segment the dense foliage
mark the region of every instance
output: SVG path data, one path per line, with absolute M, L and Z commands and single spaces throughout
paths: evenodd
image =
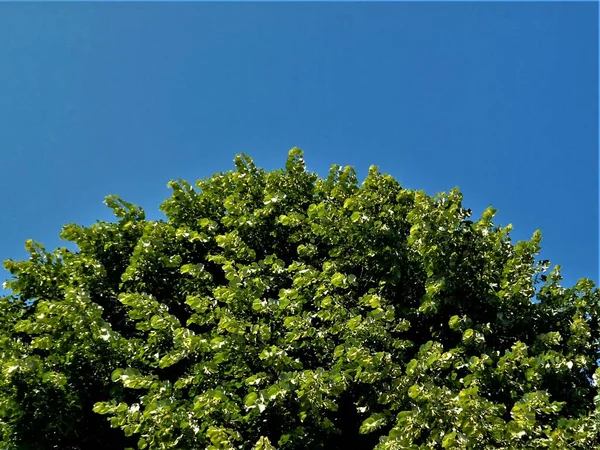
M 292 149 L 284 169 L 267 172 L 256 167 L 246 155 L 235 158 L 236 170 L 198 181 L 196 190 L 184 181 L 171 182 L 172 196 L 161 205 L 167 221 L 146 221 L 143 210 L 112 195 L 105 200 L 118 220 L 86 226 L 65 225 L 61 237 L 78 245 L 75 253 L 63 248 L 51 252 L 28 240 L 29 260 L 4 263 L 12 275 L 6 284 L 13 294 L 1 300 L 0 446 L 4 449 L 235 449 L 584 449 L 600 446 L 600 407 L 596 382 L 600 344 L 600 293 L 590 280 L 582 280 L 572 288 L 561 287 L 558 267 L 550 271 L 547 261 L 538 261 L 540 232 L 529 241 L 511 243 L 510 227 L 494 226 L 491 207 L 475 222 L 457 190 L 431 198 L 422 192 L 403 189 L 396 180 L 373 167 L 360 185 L 353 169 L 334 166 L 325 180 L 306 170 L 300 150 Z

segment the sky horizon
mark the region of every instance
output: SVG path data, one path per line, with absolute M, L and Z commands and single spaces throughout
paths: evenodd
M 353 165 L 362 181 L 372 163 L 397 178 L 403 186 L 433 194 L 458 186 L 464 194 L 464 204 L 479 215 L 489 204 L 499 210 L 495 223 L 514 225 L 513 238 L 528 239 L 538 227 L 543 232 L 542 256 L 561 266 L 566 286 L 585 276 L 598 283 L 598 3 L 486 3 L 193 3 L 45 4 L 7 3 L 0 5 L 0 57 L 6 70 L 0 71 L 3 173 L 0 183 L 5 199 L 0 244 L 0 260 L 25 258 L 24 241 L 31 238 L 51 249 L 62 244 L 58 235 L 63 224 L 73 222 L 88 225 L 97 220 L 111 220 L 110 211 L 101 203 L 106 195 L 116 194 L 145 208 L 150 218 L 159 218 L 158 206 L 169 194 L 166 183 L 179 177 L 192 182 L 232 168 L 234 155 L 245 152 L 266 170 L 283 167 L 289 148 L 303 148 L 308 168 L 325 177 L 331 164 Z

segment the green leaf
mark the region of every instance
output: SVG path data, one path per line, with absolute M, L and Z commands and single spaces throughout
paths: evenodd
M 467 342 L 471 342 L 473 339 L 475 333 L 473 329 L 467 329 L 463 334 L 463 341 Z
M 422 388 L 419 385 L 415 384 L 409 388 L 408 393 L 409 397 L 414 400 L 416 400 L 420 397 L 422 392 Z
M 386 418 L 384 414 L 379 413 L 373 415 L 364 421 L 361 425 L 359 431 L 362 434 L 367 434 L 372 432 L 384 426 L 386 422 Z
M 335 273 L 331 279 L 331 282 L 333 286 L 338 287 L 343 287 L 345 286 L 346 278 L 344 275 L 338 272 L 339 273 Z
M 453 431 L 445 435 L 442 441 L 442 448 L 451 448 L 455 447 L 457 443 L 456 436 L 456 432 Z
M 247 408 L 255 407 L 256 402 L 258 397 L 257 393 L 253 392 L 251 392 L 246 397 L 245 396 L 244 403 Z
M 459 330 L 461 320 L 459 316 L 455 315 L 451 317 L 448 323 L 450 328 L 451 329 L 455 331 Z

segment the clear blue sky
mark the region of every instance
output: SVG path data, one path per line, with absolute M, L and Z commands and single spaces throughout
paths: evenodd
M 145 207 L 151 218 L 159 218 L 158 205 L 169 193 L 165 184 L 174 177 L 193 181 L 233 167 L 234 154 L 245 151 L 266 169 L 281 167 L 291 146 L 304 148 L 308 167 L 325 176 L 330 164 L 354 165 L 362 179 L 372 163 L 399 179 L 403 185 L 433 194 L 457 186 L 465 193 L 465 204 L 479 213 L 490 204 L 499 209 L 498 223 L 514 223 L 514 238 L 529 238 L 536 228 L 543 229 L 543 256 L 562 265 L 567 284 L 583 276 L 598 280 L 598 3 L 486 3 L 285 3 L 221 4 L 213 3 L 29 4 L 7 3 L 0 4 L 0 132 L 2 211 L 0 226 L 0 259 L 25 257 L 23 242 L 30 237 L 52 248 L 60 244 L 58 233 L 65 222 L 88 224 L 111 217 L 101 200 L 112 193 Z

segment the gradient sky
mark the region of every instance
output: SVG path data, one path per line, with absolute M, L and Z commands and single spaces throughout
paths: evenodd
M 281 167 L 291 146 L 304 148 L 308 167 L 324 176 L 331 164 L 353 165 L 362 179 L 372 163 L 396 177 L 405 186 L 432 194 L 459 186 L 465 195 L 465 205 L 478 213 L 490 204 L 499 209 L 497 224 L 513 223 L 515 239 L 529 238 L 536 228 L 543 230 L 543 256 L 562 266 L 566 285 L 581 277 L 598 278 L 598 3 L 594 3 L 475 3 L 227 3 L 156 3 L 0 4 L 0 187 L 4 199 L 0 224 L 0 259 L 25 257 L 24 241 L 30 237 L 52 249 L 61 244 L 58 235 L 63 224 L 70 222 L 85 224 L 112 217 L 101 201 L 110 193 L 145 207 L 150 218 L 159 218 L 158 204 L 170 194 L 165 183 L 177 177 L 191 181 L 233 168 L 233 155 L 244 151 L 265 169 Z

